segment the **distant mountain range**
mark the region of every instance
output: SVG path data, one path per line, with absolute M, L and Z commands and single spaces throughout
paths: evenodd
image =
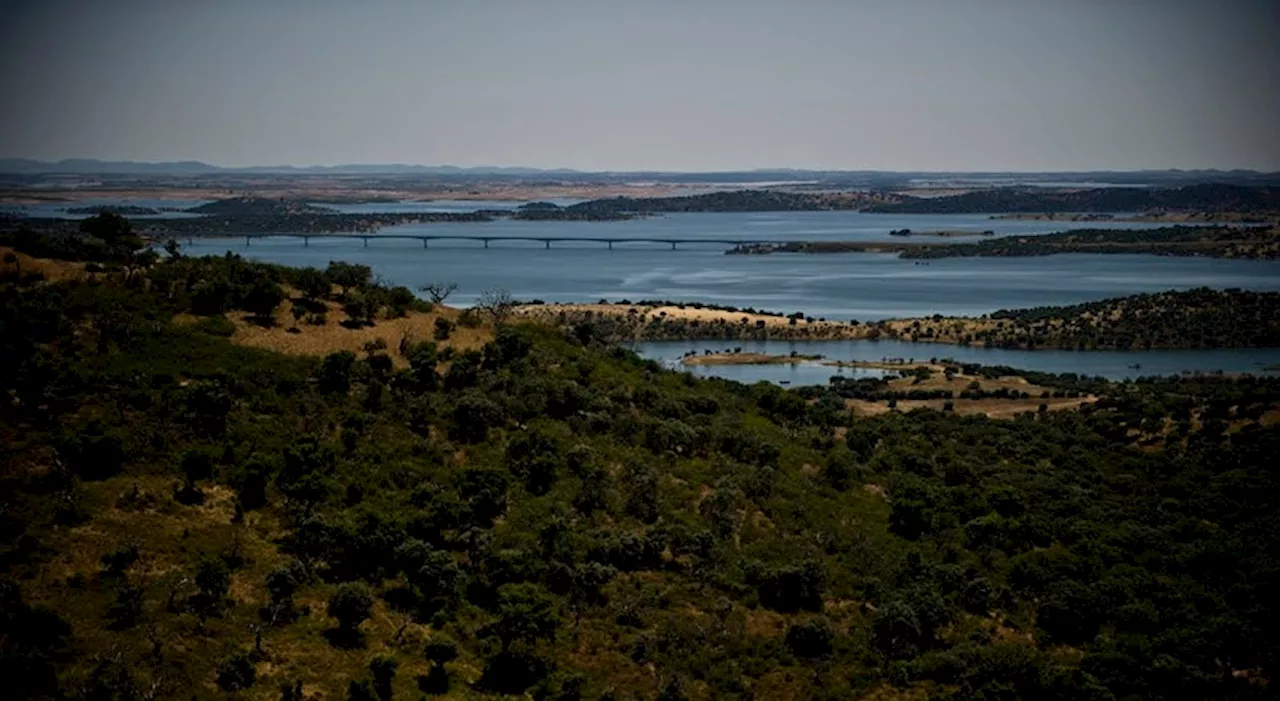
M 191 175 L 229 173 L 313 173 L 317 174 L 338 173 L 361 174 L 369 173 L 390 174 L 503 174 L 510 175 L 533 174 L 574 174 L 580 172 L 569 169 L 543 169 L 519 167 L 463 167 L 446 165 L 434 166 L 399 164 L 349 164 L 329 166 L 268 166 L 224 167 L 196 161 L 152 162 L 120 161 L 106 161 L 94 159 L 66 159 L 54 162 L 15 158 L 0 158 L 0 173 L 21 174 L 124 174 Z
M 987 171 L 962 172 L 845 170 L 816 170 L 781 168 L 698 172 L 632 171 L 583 171 L 571 169 L 546 169 L 525 167 L 388 164 L 348 164 L 328 166 L 264 166 L 224 167 L 197 161 L 149 162 L 67 159 L 54 162 L 19 158 L 0 158 L 0 174 L 33 176 L 56 175 L 122 175 L 185 176 L 253 174 L 341 175 L 386 175 L 538 177 L 559 177 L 575 180 L 591 177 L 611 179 L 660 179 L 670 182 L 709 183 L 815 181 L 836 185 L 861 186 L 882 184 L 900 186 L 916 181 L 936 186 L 951 183 L 970 185 L 996 185 L 1018 183 L 1102 183 L 1147 185 L 1187 184 L 1197 182 L 1231 182 L 1241 184 L 1280 183 L 1280 173 L 1265 173 L 1249 170 L 1167 170 L 1036 172 Z

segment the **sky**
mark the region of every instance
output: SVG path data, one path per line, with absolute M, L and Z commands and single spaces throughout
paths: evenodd
M 388 163 L 561 167 L 588 170 L 698 171 L 773 168 L 868 170 L 1019 171 L 1232 168 L 1280 170 L 1280 7 L 1276 0 L 574 0 L 270 0 L 8 0 L 0 6 L 0 157 L 158 161 L 199 160 L 223 166 Z

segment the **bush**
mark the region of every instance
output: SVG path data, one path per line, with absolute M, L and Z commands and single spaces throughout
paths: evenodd
M 786 633 L 786 644 L 793 654 L 806 659 L 819 659 L 829 657 L 832 652 L 832 646 L 833 632 L 825 619 L 812 619 L 805 622 L 791 626 Z
M 236 653 L 221 663 L 218 668 L 217 681 L 220 687 L 225 691 L 230 692 L 242 690 L 252 687 L 256 681 L 256 668 L 250 656 L 245 653 Z
M 228 319 L 222 314 L 215 315 L 202 318 L 192 327 L 197 331 L 214 336 L 225 338 L 231 337 L 236 332 L 236 327 L 234 323 Z
M 328 614 L 338 621 L 339 629 L 346 633 L 353 634 L 357 632 L 360 624 L 369 618 L 372 612 L 373 599 L 371 589 L 362 582 L 346 582 L 341 584 L 330 598 L 327 607 Z
M 435 320 L 433 336 L 435 340 L 441 341 L 448 340 L 454 329 L 454 323 L 445 317 L 440 317 Z

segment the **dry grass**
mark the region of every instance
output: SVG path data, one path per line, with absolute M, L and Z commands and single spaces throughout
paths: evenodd
M 949 380 L 940 365 L 915 364 L 855 363 L 860 367 L 882 367 L 898 370 L 908 370 L 923 366 L 934 372 L 929 378 L 918 382 L 912 377 L 897 378 L 889 381 L 888 388 L 894 391 L 922 390 L 927 391 L 946 390 L 958 395 L 956 399 L 898 400 L 896 410 L 903 412 L 924 408 L 942 411 L 947 402 L 952 402 L 954 414 L 962 415 L 983 415 L 993 418 L 1011 418 L 1020 413 L 1038 411 L 1040 404 L 1046 405 L 1048 411 L 1073 410 L 1098 400 L 1096 396 L 1072 398 L 1040 398 L 1043 392 L 1053 392 L 1051 388 L 1036 385 L 1019 376 L 1005 376 L 991 379 L 955 373 Z M 1029 393 L 1030 398 L 1006 399 L 996 398 L 968 399 L 958 398 L 959 393 L 969 388 L 976 381 L 979 389 L 989 392 L 1003 390 Z M 873 401 L 850 399 L 845 402 L 857 415 L 874 416 L 892 411 L 885 401 Z
M 745 318 L 747 325 L 754 326 L 761 321 L 767 328 L 783 328 L 791 326 L 790 319 L 781 316 L 702 308 L 682 307 L 671 305 L 659 306 L 620 304 L 551 304 L 522 305 L 516 309 L 516 314 L 539 320 L 554 320 L 561 312 L 572 313 L 589 312 L 598 316 L 613 317 L 627 317 L 636 316 L 643 320 L 655 318 L 708 322 L 723 322 L 729 324 L 741 324 Z M 822 321 L 806 322 L 802 320 L 795 324 L 802 328 L 820 328 L 849 335 L 829 336 L 833 338 L 864 338 L 868 334 L 865 326 L 853 326 L 844 322 Z
M 405 318 L 379 319 L 373 327 L 350 328 L 340 323 L 346 317 L 339 304 L 328 302 L 327 322 L 323 325 L 299 324 L 295 327 L 291 311 L 293 303 L 286 301 L 275 311 L 276 326 L 266 327 L 248 321 L 249 315 L 245 313 L 228 314 L 237 328 L 231 339 L 235 344 L 295 355 L 321 356 L 340 351 L 359 353 L 365 345 L 380 339 L 386 344 L 388 353 L 397 367 L 405 367 L 409 364 L 399 351 L 402 339 L 414 343 L 433 340 L 436 319 L 445 318 L 455 323 L 455 328 L 447 341 L 434 341 L 441 346 L 462 350 L 479 348 L 493 338 L 493 326 L 487 322 L 476 328 L 466 328 L 456 324 L 462 311 L 438 305 L 430 313 L 410 312 Z M 297 333 L 290 332 L 289 328 L 297 328 Z
M 1 262 L 4 271 L 39 272 L 49 281 L 57 281 L 82 277 L 87 274 L 83 263 L 36 258 L 8 247 L 0 247 L 0 262 L 7 258 L 11 254 L 16 257 L 17 263 Z

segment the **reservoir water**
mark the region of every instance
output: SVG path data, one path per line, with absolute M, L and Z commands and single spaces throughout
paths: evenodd
M 871 320 L 934 315 L 980 315 L 999 309 L 1069 304 L 1139 293 L 1200 287 L 1280 291 L 1280 262 L 1127 255 L 1074 254 L 1024 258 L 956 258 L 917 262 L 886 254 L 779 254 L 759 256 L 724 255 L 724 245 L 690 243 L 674 251 L 662 244 L 617 244 L 612 251 L 595 242 L 556 242 L 550 250 L 536 242 L 495 241 L 488 250 L 478 241 L 435 241 L 427 248 L 413 240 L 312 239 L 308 247 L 294 237 L 261 239 L 198 239 L 183 249 L 192 255 L 234 253 L 284 265 L 324 267 L 332 259 L 367 264 L 383 282 L 415 288 L 432 281 L 455 281 L 460 285 L 450 304 L 469 305 L 486 289 L 505 288 L 517 299 L 571 302 L 655 299 L 711 303 L 786 312 L 801 311 L 820 318 Z M 386 228 L 380 234 L 605 238 L 748 239 L 858 241 L 895 240 L 887 234 L 894 229 L 994 231 L 998 235 L 1033 235 L 1078 228 L 1149 228 L 1158 225 L 1121 222 L 1061 222 L 994 220 L 985 215 L 887 215 L 850 212 L 677 214 L 617 222 L 531 222 L 504 220 L 482 223 L 431 223 Z M 837 359 L 877 360 L 884 357 L 937 357 L 1055 372 L 1070 372 L 1114 378 L 1193 371 L 1257 372 L 1280 361 L 1280 350 L 1153 351 L 1138 353 L 997 350 L 942 345 L 847 341 L 749 347 L 760 352 L 785 353 L 793 349 Z M 795 384 L 823 383 L 837 370 L 823 365 L 698 367 L 695 372 L 745 380 L 785 380 Z M 724 342 L 706 344 L 648 344 L 640 348 L 646 355 L 668 361 L 689 350 L 724 347 Z M 514 202 L 445 201 L 418 205 L 465 212 L 476 207 L 516 207 Z M 336 206 L 343 211 L 404 211 L 402 202 Z
M 826 384 L 830 377 L 837 375 L 851 378 L 877 376 L 880 371 L 858 368 L 841 368 L 824 365 L 822 361 L 810 361 L 793 364 L 751 365 L 682 365 L 679 360 L 687 353 L 722 352 L 729 348 L 739 348 L 749 353 L 822 355 L 825 361 L 851 360 L 870 361 L 901 359 L 918 362 L 944 358 L 963 363 L 1006 366 L 1024 370 L 1057 373 L 1069 373 L 1118 380 L 1157 375 L 1164 376 L 1188 373 L 1238 373 L 1271 374 L 1269 368 L 1280 364 L 1280 349 L 1233 349 L 1113 351 L 1019 350 L 894 341 L 845 340 L 841 341 L 668 341 L 639 343 L 633 347 L 638 353 L 674 369 L 685 370 L 702 377 L 719 377 L 746 382 L 766 381 L 800 385 Z
M 325 266 L 331 259 L 367 264 L 385 281 L 415 288 L 429 281 L 450 280 L 460 283 L 451 303 L 470 304 L 485 289 L 504 288 L 521 300 L 574 301 L 661 299 L 705 302 L 786 312 L 803 311 L 817 317 L 866 320 L 923 315 L 977 315 L 1003 308 L 1076 303 L 1108 297 L 1201 286 L 1280 291 L 1280 264 L 1273 262 L 1125 255 L 1063 255 L 1033 258 L 956 258 L 917 262 L 886 254 L 779 254 L 760 256 L 725 255 L 722 244 L 681 244 L 679 251 L 662 244 L 617 244 L 612 252 L 600 243 L 555 243 L 550 251 L 537 242 L 496 242 L 488 250 L 478 241 L 435 241 L 426 249 L 420 241 L 372 239 L 367 246 L 354 239 L 312 240 L 307 247 L 297 238 L 256 239 L 248 246 L 244 239 L 198 239 L 186 249 L 193 254 L 219 254 L 232 251 L 258 259 L 290 265 Z M 889 240 L 890 229 L 964 229 L 1026 235 L 1090 226 L 1135 227 L 1139 224 L 1017 221 L 992 220 L 983 215 L 879 215 L 850 212 L 684 214 L 617 222 L 530 222 L 503 220 L 485 223 L 436 223 L 390 227 L 379 232 L 484 236 L 643 237 L 692 239 Z

